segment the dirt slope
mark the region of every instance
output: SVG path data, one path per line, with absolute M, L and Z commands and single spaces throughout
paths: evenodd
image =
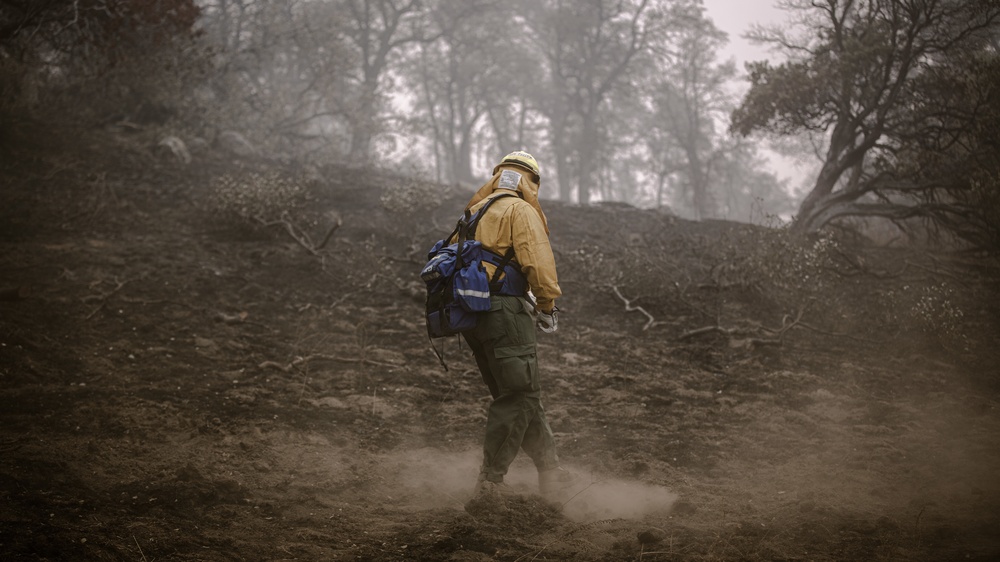
M 547 206 L 566 296 L 560 332 L 539 341 L 545 398 L 564 462 L 593 484 L 561 509 L 533 495 L 532 469 L 521 459 L 510 478 L 526 495 L 494 505 L 469 504 L 488 396 L 469 357 L 454 340 L 445 341 L 446 373 L 423 335 L 420 283 L 414 283 L 422 251 L 450 227 L 468 192 L 433 187 L 443 198 L 391 213 L 385 196 L 427 187 L 389 175 L 330 169 L 315 172 L 298 224 L 319 239 L 336 209 L 343 221 L 327 247 L 313 255 L 279 228 L 255 228 L 226 219 L 211 202 L 213 178 L 282 167 L 201 154 L 188 166 L 105 133 L 85 132 L 62 138 L 43 134 L 34 125 L 0 143 L 0 291 L 0 346 L 0 549 L 5 560 L 989 560 L 1000 558 L 1000 413 L 996 382 L 1000 364 L 990 352 L 997 316 L 995 287 L 964 270 L 901 266 L 899 289 L 950 277 L 978 340 L 904 339 L 889 316 L 875 310 L 889 290 L 875 276 L 855 276 L 799 314 L 800 325 L 781 331 L 795 313 L 750 287 L 720 278 L 727 253 L 758 236 L 753 229 L 719 222 L 693 223 L 630 208 Z M 628 312 L 615 291 L 644 309 Z

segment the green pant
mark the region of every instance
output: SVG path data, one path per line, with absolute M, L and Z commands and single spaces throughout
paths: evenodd
M 473 353 L 482 376 L 493 398 L 489 408 L 485 436 L 482 474 L 488 481 L 501 482 L 519 449 L 523 449 L 540 471 L 559 467 L 554 440 L 540 400 L 540 388 L 536 354 L 535 328 L 533 318 L 524 307 L 523 300 L 518 297 L 493 295 L 491 299 L 491 310 L 481 315 L 475 328 L 463 334 Z

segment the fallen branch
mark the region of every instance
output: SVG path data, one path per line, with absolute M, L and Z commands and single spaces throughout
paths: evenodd
M 232 315 L 221 312 L 217 312 L 212 318 L 217 322 L 229 325 L 247 325 L 258 326 L 270 330 L 271 326 L 257 322 L 246 320 L 250 315 L 246 312 L 242 312 Z
M 314 243 L 309 235 L 303 230 L 294 224 L 286 211 L 281 214 L 280 219 L 273 221 L 268 221 L 260 217 L 253 217 L 257 222 L 263 226 L 268 227 L 283 227 L 289 236 L 305 249 L 313 255 L 318 255 L 319 251 L 325 248 L 334 233 L 342 224 L 342 219 L 338 216 L 322 240 L 318 245 Z
M 798 327 L 804 328 L 814 332 L 833 337 L 842 337 L 861 342 L 867 342 L 874 341 L 869 338 L 861 338 L 848 334 L 823 330 L 806 323 L 802 322 L 802 317 L 814 300 L 812 299 L 796 313 L 794 319 L 789 315 L 784 315 L 782 319 L 782 326 L 778 328 L 770 328 L 757 323 L 752 323 L 756 329 L 776 335 L 773 339 L 752 338 L 748 340 L 753 345 L 781 345 L 785 334 L 793 328 Z M 709 333 L 719 333 L 731 336 L 751 335 L 751 333 L 738 328 L 726 328 L 718 324 L 686 331 L 677 338 L 681 341 Z
M 366 364 L 375 366 L 397 368 L 403 365 L 377 361 L 365 357 L 359 358 L 347 358 L 324 354 L 314 354 L 303 359 L 303 362 L 314 360 L 327 360 L 341 362 Z
M 144 554 L 134 534 L 133 533 L 132 537 L 137 547 L 138 548 L 144 562 L 147 562 L 147 559 Z
M 293 366 L 292 364 L 284 365 L 280 363 L 273 361 L 268 360 L 263 362 L 258 365 L 258 368 L 263 369 L 271 368 L 282 371 L 288 373 L 292 371 Z
M 612 285 L 611 287 L 616 296 L 624 303 L 626 312 L 638 311 L 648 318 L 648 320 L 643 328 L 644 331 L 649 329 L 658 325 L 667 324 L 665 321 L 658 321 L 647 311 L 641 307 L 632 305 L 633 301 L 624 297 L 616 286 Z
M 197 308 L 189 303 L 164 299 L 154 299 L 152 300 L 128 297 L 121 297 L 121 301 L 132 304 L 136 304 L 145 306 L 148 305 L 155 305 L 159 304 L 176 306 L 189 309 Z
M 727 335 L 740 335 L 738 330 L 734 328 L 727 328 L 717 325 L 711 325 L 683 332 L 678 338 L 681 341 L 705 334 L 718 332 Z
M 789 324 L 788 321 L 789 315 L 784 315 L 782 319 L 782 326 L 778 331 L 778 339 L 781 340 L 786 332 L 797 325 L 799 325 L 802 317 L 807 308 L 814 302 L 811 299 L 806 305 L 800 308 L 794 319 Z
M 321 242 L 317 247 L 316 245 L 316 250 L 322 250 L 327 244 L 331 238 L 333 234 L 342 224 L 342 220 L 338 215 L 328 231 Z
M 834 332 L 823 330 L 802 322 L 799 322 L 797 325 L 814 332 L 833 337 L 841 337 L 860 342 L 883 343 L 887 342 L 884 340 L 877 340 L 870 338 L 861 338 L 845 333 Z
M 120 281 L 116 278 L 115 279 L 116 287 L 107 292 L 97 295 L 90 295 L 82 299 L 84 303 L 90 302 L 96 300 L 101 302 L 93 311 L 84 318 L 88 320 L 91 318 L 104 307 L 108 299 L 122 289 L 130 280 Z
M 717 332 L 729 336 L 747 336 L 752 335 L 745 330 L 737 328 L 727 328 L 717 325 L 712 325 L 690 330 L 683 333 L 678 337 L 679 342 L 704 334 Z M 782 339 L 780 336 L 776 338 L 767 338 L 751 337 L 745 340 L 748 343 L 753 346 L 776 345 L 782 345 Z M 760 329 L 771 332 L 782 332 L 779 330 L 772 330 L 761 326 Z
M 754 327 L 760 330 L 771 333 L 777 334 L 777 338 L 771 339 L 751 338 L 749 341 L 754 344 L 761 345 L 780 345 L 784 334 L 793 327 L 799 324 L 802 316 L 809 305 L 801 308 L 794 319 L 789 323 L 789 315 L 785 315 L 782 319 L 782 327 L 777 329 L 772 329 L 756 323 Z M 731 336 L 738 335 L 751 335 L 753 334 L 741 328 L 726 328 L 717 323 L 717 324 L 686 331 L 677 338 L 681 341 L 709 333 L 720 333 Z
M 349 358 L 336 356 L 325 354 L 314 354 L 304 357 L 297 357 L 288 364 L 283 364 L 273 361 L 264 361 L 257 366 L 262 369 L 269 368 L 280 370 L 287 373 L 290 372 L 300 365 L 308 363 L 314 360 L 326 360 L 340 362 L 366 364 L 375 366 L 397 368 L 402 365 L 381 362 L 366 358 Z
M 217 321 L 227 324 L 239 324 L 245 322 L 249 314 L 244 311 L 237 314 L 227 314 L 223 312 L 217 312 L 213 318 Z

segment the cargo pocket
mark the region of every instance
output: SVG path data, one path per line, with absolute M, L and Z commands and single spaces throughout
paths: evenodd
M 534 320 L 530 314 L 525 310 L 522 299 L 517 297 L 502 297 L 504 312 L 504 329 L 506 341 L 500 342 L 500 346 L 510 346 L 529 345 L 533 347 L 536 342 Z
M 522 344 L 495 348 L 494 353 L 499 373 L 496 378 L 501 394 L 520 392 L 536 392 L 540 390 L 537 369 L 535 344 Z

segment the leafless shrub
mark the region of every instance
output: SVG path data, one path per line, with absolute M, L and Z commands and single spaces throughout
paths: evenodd
M 305 189 L 301 183 L 289 178 L 278 172 L 258 173 L 252 172 L 240 177 L 230 174 L 226 174 L 216 178 L 212 183 L 211 209 L 227 216 L 249 222 L 253 221 L 266 223 L 278 220 L 284 215 L 300 206 L 305 200 Z
M 598 245 L 581 247 L 567 253 L 566 257 L 567 265 L 582 273 L 593 286 L 609 287 L 621 284 L 627 273 L 633 273 L 624 269 L 623 264 L 605 254 Z
M 963 306 L 959 303 L 956 289 L 946 281 L 922 286 L 911 284 L 906 284 L 886 292 L 885 299 L 889 317 L 903 334 L 914 334 L 919 333 L 932 336 L 945 345 L 959 345 L 962 350 L 968 345 L 968 338 L 964 332 L 966 313 Z
M 810 297 L 820 295 L 829 289 L 835 278 L 831 273 L 840 270 L 841 246 L 832 231 L 822 231 L 807 239 L 792 233 L 786 228 L 770 229 L 754 228 L 743 233 L 740 239 L 731 239 L 724 244 L 722 258 L 712 270 L 712 280 L 721 287 L 736 286 L 781 300 L 786 300 L 791 296 Z
M 426 211 L 438 205 L 441 197 L 441 186 L 434 183 L 413 179 L 401 180 L 385 187 L 379 201 L 383 208 L 392 213 L 409 213 Z
M 273 227 L 283 230 L 297 243 L 312 255 L 319 256 L 342 224 L 341 216 L 333 210 L 325 214 L 329 223 L 325 235 L 317 241 L 308 233 L 319 223 L 316 219 L 309 219 L 304 208 L 307 197 L 304 182 L 286 176 L 279 172 L 272 171 L 265 173 L 249 173 L 241 178 L 228 174 L 215 178 L 210 203 L 211 210 L 251 225 L 268 228 Z

